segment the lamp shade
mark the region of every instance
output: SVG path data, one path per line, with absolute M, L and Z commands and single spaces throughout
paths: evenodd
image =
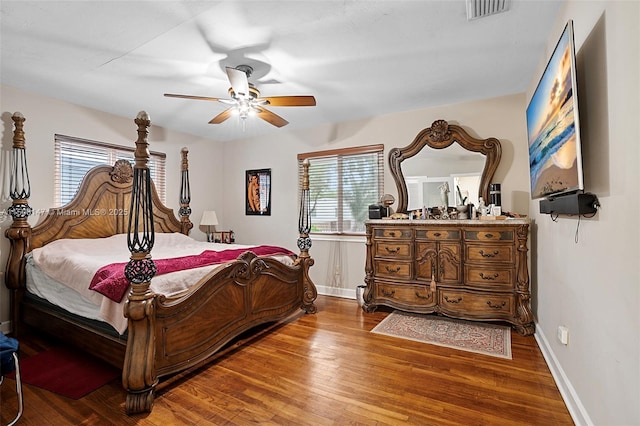
M 204 211 L 201 218 L 200 225 L 205 226 L 213 226 L 218 225 L 218 221 L 217 216 L 215 211 Z

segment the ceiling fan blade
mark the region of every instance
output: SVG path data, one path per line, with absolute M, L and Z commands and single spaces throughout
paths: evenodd
M 210 119 L 209 124 L 219 124 L 223 122 L 229 118 L 232 114 L 234 108 L 229 108 L 224 111 L 216 116 L 211 120 Z
M 273 97 L 268 97 L 260 98 L 260 100 L 266 100 L 270 106 L 316 106 L 316 101 L 314 96 L 275 96 Z
M 227 75 L 232 88 L 236 95 L 240 95 L 249 96 L 249 85 L 247 76 L 245 72 L 237 69 L 236 68 L 226 67 Z
M 277 127 L 282 127 L 288 124 L 288 121 L 274 113 L 265 109 L 261 107 L 257 107 L 258 113 L 257 111 L 257 116 L 271 124 Z
M 203 100 L 210 101 L 221 101 L 221 99 L 220 98 L 208 97 L 199 96 L 187 95 L 173 94 L 165 93 L 164 96 L 167 97 L 171 97 L 187 99 Z

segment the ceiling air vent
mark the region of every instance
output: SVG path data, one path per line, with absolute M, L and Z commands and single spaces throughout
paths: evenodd
M 509 10 L 508 9 L 510 0 L 466 0 L 467 12 L 467 19 L 472 20 L 495 14 Z

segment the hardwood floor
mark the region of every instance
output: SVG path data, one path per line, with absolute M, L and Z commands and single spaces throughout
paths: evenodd
M 260 424 L 283 425 L 396 425 L 400 424 L 441 425 L 573 425 L 572 420 L 534 338 L 521 336 L 512 331 L 512 361 L 369 333 L 390 311 L 363 313 L 354 300 L 320 296 L 317 301 L 318 314 L 297 317 L 197 370 L 164 383 L 157 394 L 153 413 L 128 417 L 124 408 L 125 393 L 117 379 L 81 399 L 71 400 L 29 385 L 24 385 L 25 410 L 18 425 L 89 425 L 106 424 L 129 425 L 239 425 Z M 6 424 L 16 413 L 15 381 L 6 378 L 1 388 L 1 424 Z M 21 338 L 21 357 L 37 353 L 50 345 L 47 340 L 34 336 Z

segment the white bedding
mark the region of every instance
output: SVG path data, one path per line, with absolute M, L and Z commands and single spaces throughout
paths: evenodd
M 32 262 L 42 273 L 71 290 L 80 297 L 79 302 L 86 301 L 87 303 L 78 303 L 78 309 L 64 305 L 70 304 L 51 300 L 52 296 L 67 291 L 48 287 L 43 289 L 27 288 L 32 292 L 74 313 L 90 318 L 102 320 L 110 324 L 121 334 L 126 330 L 127 321 L 123 314 L 123 307 L 126 297 L 119 303 L 113 301 L 99 293 L 89 289 L 89 285 L 96 272 L 102 267 L 112 263 L 127 262 L 130 256 L 127 247 L 127 234 L 120 234 L 108 238 L 92 239 L 64 239 L 55 241 L 32 251 Z M 201 254 L 205 250 L 221 250 L 250 248 L 254 246 L 221 244 L 197 241 L 181 233 L 157 233 L 151 255 L 153 259 L 162 259 Z M 203 277 L 221 265 L 213 265 L 155 276 L 151 282 L 151 288 L 155 293 L 170 296 L 177 295 L 196 283 Z M 289 256 L 273 256 L 285 264 L 291 265 L 293 261 Z M 38 280 L 32 279 L 27 281 L 33 287 Z M 91 312 L 90 305 L 94 305 L 96 309 Z

